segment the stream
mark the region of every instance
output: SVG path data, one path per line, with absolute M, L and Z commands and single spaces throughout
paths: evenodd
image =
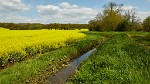
M 92 52 L 93 52 L 97 49 L 95 48 L 91 50 L 84 54 L 78 58 L 73 60 L 70 64 L 63 68 L 59 71 L 53 75 L 49 77 L 48 78 L 49 84 L 64 84 L 70 77 L 75 71 L 79 66 L 82 61 L 92 54 Z

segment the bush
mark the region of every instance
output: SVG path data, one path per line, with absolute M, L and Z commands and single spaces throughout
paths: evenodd
M 124 22 L 120 22 L 120 24 L 118 24 L 116 31 L 126 31 L 127 29 L 128 27 L 129 29 L 130 23 L 126 20 L 122 21 Z
M 144 30 L 150 32 L 150 16 L 146 18 L 143 23 Z

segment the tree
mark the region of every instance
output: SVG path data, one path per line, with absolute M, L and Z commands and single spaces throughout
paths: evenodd
M 124 20 L 118 25 L 117 30 L 118 31 L 139 31 L 143 30 L 142 26 L 140 22 L 140 20 L 137 16 L 137 10 L 134 8 L 130 10 L 123 10 L 123 14 Z
M 90 20 L 89 23 L 89 27 L 90 25 L 89 30 L 92 31 L 94 30 L 95 31 L 103 31 L 103 29 L 101 27 L 101 22 L 103 18 L 103 17 L 101 13 L 98 13 L 94 20 Z
M 130 10 L 123 10 L 123 4 L 117 4 L 113 2 L 111 2 L 109 3 L 105 5 L 104 4 L 104 9 L 102 13 L 101 15 L 101 13 L 96 16 L 94 20 L 89 21 L 90 27 L 89 31 L 90 30 L 105 31 L 140 31 L 144 28 L 142 28 L 142 23 L 141 25 L 140 20 L 137 16 L 137 10 L 134 8 Z
M 115 31 L 118 26 L 120 23 L 121 21 L 122 23 L 123 17 L 121 14 L 122 10 L 121 8 L 123 5 L 122 4 L 118 4 L 111 2 L 109 3 L 105 5 L 104 4 L 104 9 L 101 15 L 101 13 L 100 13 L 96 16 L 94 20 L 89 21 L 90 27 L 89 31 L 90 30 L 105 31 Z
M 143 24 L 144 30 L 150 32 L 150 16 L 149 16 L 144 20 Z
M 117 27 L 120 23 L 121 21 L 122 23 L 123 18 L 121 14 L 122 10 L 121 8 L 123 5 L 122 4 L 118 4 L 111 2 L 106 5 L 104 5 L 105 9 L 104 7 L 103 15 L 103 19 L 101 23 L 102 27 L 103 30 L 108 31 L 115 31 Z
M 130 28 L 130 24 L 131 24 L 129 21 L 125 20 L 121 22 L 120 21 L 120 25 L 119 23 L 116 29 L 116 31 L 126 31 L 128 27 L 129 28 Z

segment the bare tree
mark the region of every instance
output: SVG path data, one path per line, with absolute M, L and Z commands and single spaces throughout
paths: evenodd
M 137 17 L 137 12 L 136 8 L 133 8 L 133 9 L 125 11 L 125 16 L 126 20 L 131 21 L 132 23 L 136 22 L 139 22 L 140 19 Z

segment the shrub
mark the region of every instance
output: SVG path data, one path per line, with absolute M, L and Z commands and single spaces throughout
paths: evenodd
M 150 16 L 146 18 L 143 23 L 144 30 L 150 32 Z

